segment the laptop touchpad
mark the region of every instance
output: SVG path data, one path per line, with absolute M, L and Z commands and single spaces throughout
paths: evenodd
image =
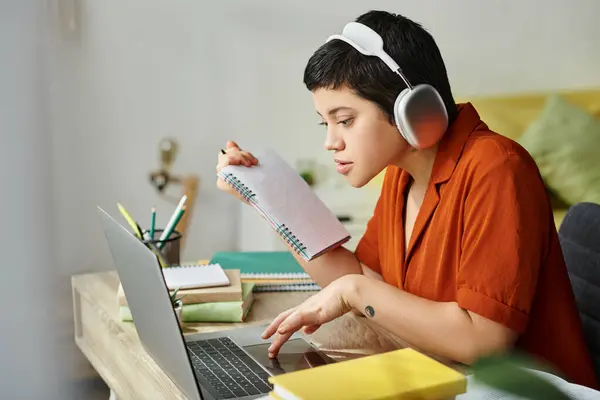
M 268 350 L 270 343 L 246 346 L 243 347 L 248 353 L 268 371 L 272 374 L 276 375 L 297 370 L 315 367 L 327 363 L 305 339 L 293 339 L 287 341 L 281 348 L 277 358 L 270 359 L 268 355 Z

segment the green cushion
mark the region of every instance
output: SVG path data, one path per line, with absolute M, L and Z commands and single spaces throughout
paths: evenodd
M 585 110 L 568 102 L 558 95 L 552 95 L 547 98 L 543 108 L 537 119 L 532 122 L 518 141 L 532 156 L 539 167 L 542 177 L 549 188 L 568 204 L 574 204 L 580 202 L 589 202 L 600 203 L 600 121 Z

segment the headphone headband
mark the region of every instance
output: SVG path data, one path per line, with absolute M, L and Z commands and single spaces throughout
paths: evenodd
M 383 48 L 383 41 L 380 35 L 366 25 L 356 22 L 351 22 L 346 24 L 341 34 L 330 35 L 326 42 L 336 39 L 341 40 L 349 44 L 362 54 L 369 56 L 375 56 L 381 59 L 392 71 L 400 76 L 408 88 L 412 90 L 413 86 L 404 75 L 399 65 L 394 61 L 392 57 L 387 54 Z

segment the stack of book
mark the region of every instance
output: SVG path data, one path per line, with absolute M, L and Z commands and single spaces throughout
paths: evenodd
M 231 269 L 224 271 L 228 280 L 226 284 L 215 282 L 214 286 L 207 282 L 207 276 L 206 272 L 212 268 L 221 269 L 217 264 L 206 265 L 199 264 L 195 265 L 184 265 L 176 267 L 167 267 L 162 270 L 170 292 L 180 287 L 176 297 L 181 297 L 182 307 L 182 322 L 243 322 L 247 315 L 254 301 L 253 290 L 255 286 L 252 282 L 242 282 L 239 270 Z M 117 299 L 121 321 L 132 321 L 132 317 L 123 288 L 119 283 Z
M 302 268 L 290 252 L 217 252 L 209 262 L 219 264 L 225 271 L 236 270 L 241 270 L 241 279 L 244 284 L 253 284 L 255 292 L 298 291 L 317 291 L 321 289 Z
M 180 288 L 176 297 L 182 296 L 182 322 L 244 322 L 254 301 L 254 292 L 319 291 L 320 287 L 304 271 L 291 253 L 287 252 L 216 252 L 210 261 L 204 261 L 191 265 L 173 266 L 162 269 L 170 291 Z M 120 314 L 123 321 L 133 321 L 122 286 L 119 285 L 117 299 Z M 212 268 L 224 271 L 228 279 L 228 283 L 218 282 L 212 275 L 205 272 Z M 208 280 L 213 279 L 212 285 Z

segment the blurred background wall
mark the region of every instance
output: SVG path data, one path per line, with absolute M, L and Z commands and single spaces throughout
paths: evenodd
M 369 9 L 383 9 L 403 14 L 423 24 L 434 36 L 442 51 L 456 96 L 509 93 L 600 85 L 600 27 L 596 19 L 600 12 L 600 2 L 589 0 L 571 2 L 478 0 L 432 1 L 319 1 L 285 2 L 273 0 L 223 1 L 105 0 L 101 1 L 69 0 L 77 10 L 73 30 L 66 29 L 65 20 L 53 19 L 55 29 L 52 40 L 50 95 L 53 162 L 54 214 L 58 221 L 53 231 L 59 242 L 57 254 L 60 266 L 68 273 L 113 268 L 93 209 L 97 203 L 114 212 L 116 201 L 120 201 L 145 224 L 153 204 L 159 207 L 158 222 L 164 224 L 174 206 L 158 198 L 147 177 L 158 165 L 157 141 L 171 135 L 181 143 L 174 171 L 200 174 L 201 186 L 183 257 L 187 260 L 209 257 L 213 251 L 236 248 L 236 202 L 215 190 L 215 166 L 217 153 L 229 137 L 238 140 L 242 147 L 251 150 L 269 144 L 291 160 L 312 156 L 331 167 L 330 156 L 321 148 L 324 137 L 308 91 L 303 87 L 302 73 L 309 56 L 331 34 L 341 31 L 343 25 Z M 171 194 L 180 195 L 175 187 Z
M 53 200 L 53 181 L 51 157 L 52 136 L 47 112 L 44 81 L 46 72 L 44 38 L 45 31 L 43 2 L 29 0 L 9 1 L 1 0 L 0 5 L 0 160 L 0 209 L 2 225 L 0 236 L 1 271 L 0 284 L 0 398 L 13 399 L 68 399 L 66 383 L 67 364 L 61 356 L 58 346 L 59 325 L 66 325 L 55 317 L 55 309 L 66 306 L 65 301 L 59 301 L 59 293 L 65 291 L 58 286 L 61 281 L 54 258 L 55 238 Z

